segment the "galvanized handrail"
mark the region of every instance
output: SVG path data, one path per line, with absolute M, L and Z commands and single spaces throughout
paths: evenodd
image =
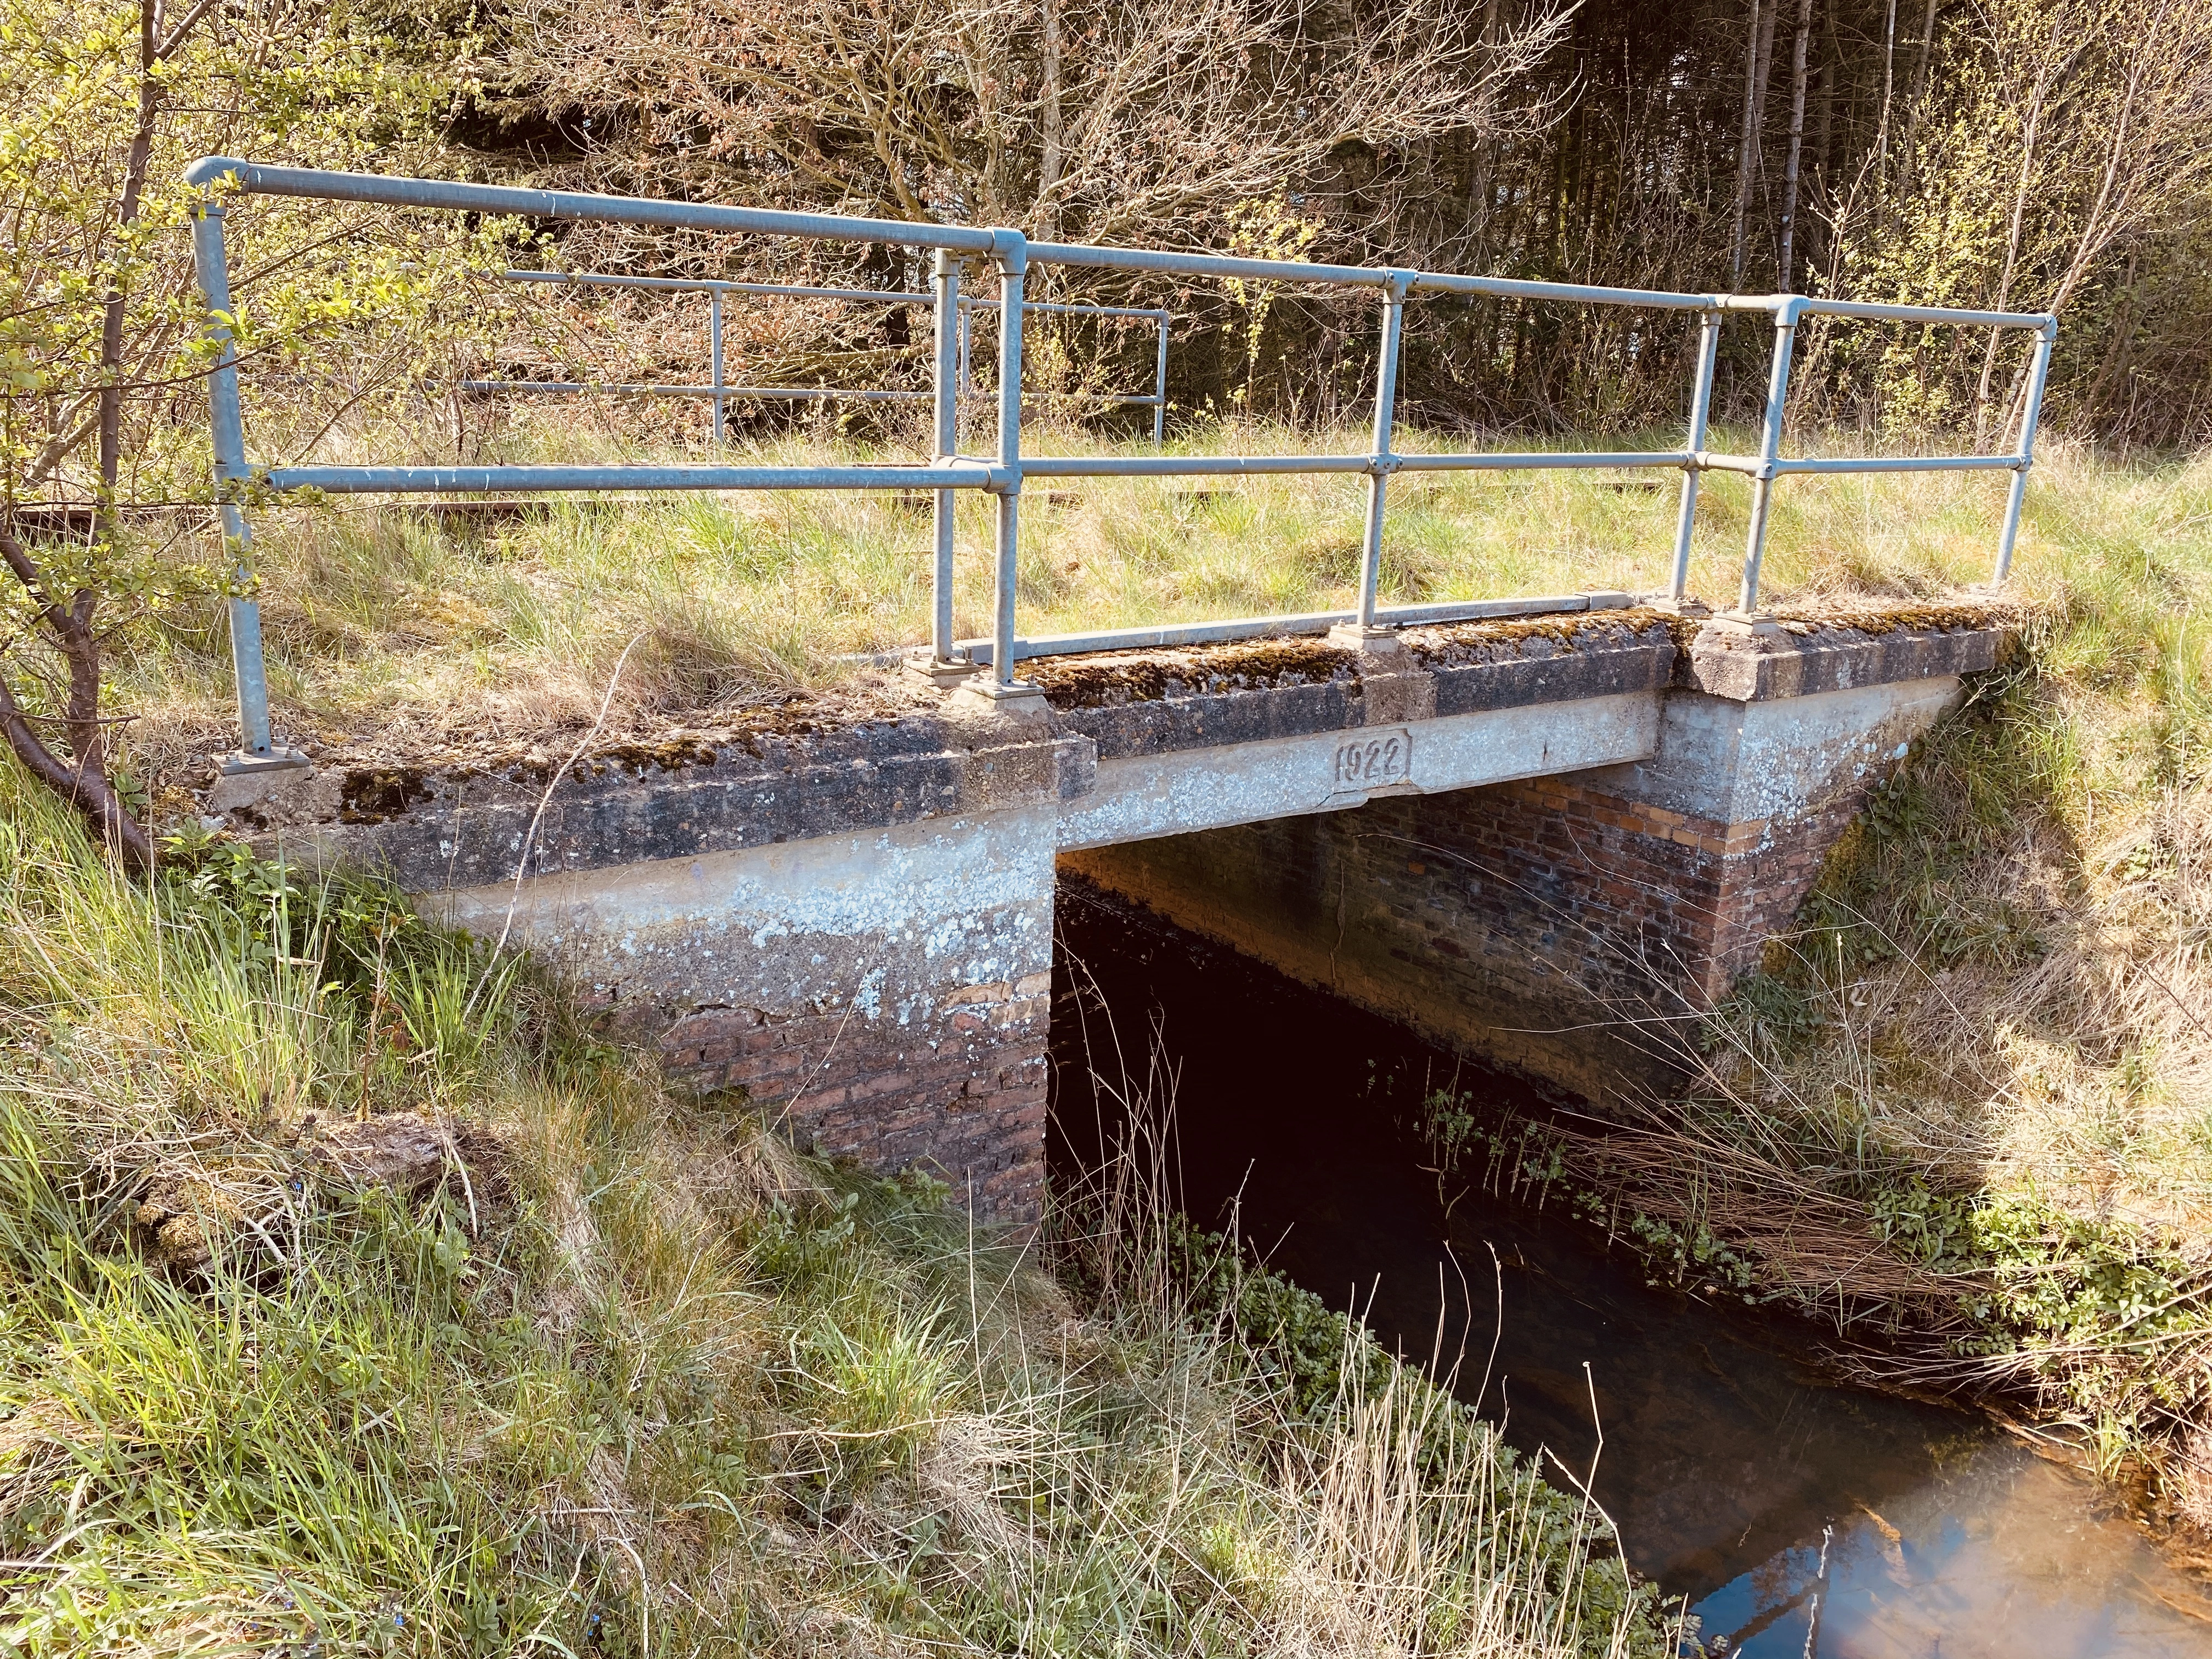
M 934 391 L 776 386 L 732 386 L 725 381 L 724 294 L 823 299 L 898 306 L 935 303 L 933 295 L 861 289 L 751 283 L 719 279 L 650 277 L 610 273 L 508 270 L 501 274 L 505 280 L 521 283 L 708 294 L 710 384 L 703 385 L 622 382 L 525 381 L 508 379 L 469 379 L 455 384 L 468 392 L 568 394 L 592 392 L 710 398 L 713 403 L 712 436 L 717 449 L 726 441 L 726 404 L 732 400 L 827 401 L 913 401 L 933 398 Z M 1164 442 L 1169 332 L 1175 314 L 1166 309 L 1077 303 L 1025 303 L 1024 312 L 1146 319 L 1155 322 L 1157 332 L 1153 392 L 1148 395 L 1076 392 L 1051 394 L 1055 399 L 1152 409 L 1154 445 Z M 960 312 L 960 397 L 968 397 L 967 313 L 975 308 L 998 310 L 1000 302 L 963 296 L 957 298 Z
M 2013 476 L 1994 573 L 2001 583 L 2009 570 L 2057 323 L 2052 316 L 1765 295 L 1676 293 L 1369 267 L 1031 241 L 1018 230 L 901 222 L 281 167 L 209 156 L 185 174 L 203 193 L 194 216 L 195 256 L 216 362 L 209 380 L 214 455 L 222 522 L 237 565 L 231 616 L 244 744 L 236 766 L 293 763 L 272 746 L 243 491 L 256 479 L 277 490 L 312 487 L 335 493 L 866 489 L 935 492 L 935 553 L 931 653 L 941 665 L 988 665 L 969 685 L 992 700 L 1035 699 L 1013 675 L 1023 657 L 1305 631 L 1347 623 L 1362 641 L 1397 625 L 1580 608 L 1620 596 L 1577 595 L 1386 608 L 1377 602 L 1388 480 L 1400 471 L 1607 467 L 1677 468 L 1684 477 L 1668 597 L 1684 603 L 1700 477 L 1709 470 L 1749 477 L 1753 490 L 1735 620 L 1752 626 L 1774 480 L 1793 474 L 2008 469 Z M 251 466 L 245 455 L 223 237 L 223 196 L 234 193 L 933 248 L 934 459 L 927 465 L 791 467 L 708 465 Z M 1383 302 L 1371 447 L 1364 455 L 1024 458 L 1021 447 L 1023 313 L 1025 274 L 1032 263 L 1128 272 L 1373 289 Z M 1369 480 L 1357 610 L 1340 614 L 1269 617 L 1023 640 L 1015 629 L 1018 512 L 1024 477 L 1253 476 L 1281 473 L 1360 474 Z M 1502 296 L 1697 313 L 1701 331 L 1686 444 L 1664 452 L 1431 454 L 1396 453 L 1391 444 L 1405 301 L 1413 295 Z M 2006 455 L 1792 459 L 1780 453 L 1796 331 L 1814 315 L 2037 331 L 2017 450 Z M 1707 429 L 1720 328 L 1731 313 L 1769 317 L 1775 336 L 1759 449 L 1747 456 L 1710 451 Z M 957 418 L 967 346 L 957 255 L 986 257 L 997 269 L 1000 319 L 995 455 L 987 459 L 958 454 Z M 995 501 L 994 635 L 964 647 L 952 636 L 953 491 L 987 491 Z M 623 286 L 678 285 L 683 279 L 617 278 Z

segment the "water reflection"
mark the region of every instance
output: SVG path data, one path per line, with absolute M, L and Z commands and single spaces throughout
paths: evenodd
M 1358 1304 L 1378 1333 L 1416 1356 L 1463 1354 L 1457 1384 L 1521 1447 L 1572 1468 L 1615 1520 L 1632 1565 L 1693 1602 L 1710 1649 L 1761 1656 L 2212 1656 L 2212 1603 L 2121 1521 L 2102 1514 L 2095 1490 L 1964 1414 L 1843 1387 L 1820 1369 L 1808 1333 L 1759 1320 L 1721 1298 L 1656 1290 L 1578 1224 L 1439 1184 L 1401 1129 L 1427 1088 L 1446 1080 L 1500 1107 L 1533 1104 L 1521 1087 L 1425 1048 L 1407 1034 L 1078 886 L 1063 884 L 1055 1011 L 1055 1158 L 1064 1164 L 1095 1155 L 1099 1107 L 1085 1086 L 1092 1054 L 1158 1042 L 1178 1075 L 1178 1143 L 1184 1206 L 1203 1223 L 1236 1221 L 1279 1269 L 1340 1308 Z
M 1914 1659 L 1939 1653 L 1949 1659 L 2185 1655 L 2212 1651 L 2212 1607 L 2200 1589 L 2172 1571 L 2124 1523 L 2096 1517 L 2096 1494 L 2081 1480 L 2014 1444 L 1993 1443 L 1939 1470 L 1878 1510 L 1867 1505 L 1837 1520 L 1826 1538 L 1782 1552 L 1696 1603 L 1708 1644 L 1750 1656 L 1818 1654 L 1837 1659 Z

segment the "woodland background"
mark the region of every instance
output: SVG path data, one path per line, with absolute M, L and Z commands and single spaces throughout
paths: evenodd
M 2179 0 L 501 0 L 415 8 L 390 0 L 0 0 L 0 510 L 1 731 L 15 756 L 141 860 L 151 852 L 112 793 L 100 658 L 123 620 L 204 600 L 234 578 L 209 538 L 203 313 L 189 267 L 187 164 L 200 155 L 1021 228 L 1030 235 L 1702 291 L 1765 289 L 2061 313 L 2047 420 L 2106 451 L 2193 449 L 2212 423 L 2212 9 Z M 704 319 L 658 300 L 499 283 L 510 264 L 921 289 L 927 273 L 908 253 L 608 227 L 539 226 L 262 199 L 228 210 L 231 272 L 256 458 L 472 456 L 499 438 L 501 412 L 453 390 L 465 379 L 699 381 Z M 1686 404 L 1694 325 L 1684 318 L 1532 301 L 1426 300 L 1409 308 L 1401 416 L 1432 431 L 1577 438 L 1670 427 Z M 1176 285 L 1042 267 L 1031 297 L 1167 302 L 1177 313 L 1168 388 L 1177 429 L 1231 418 L 1318 431 L 1355 415 L 1373 386 L 1374 300 L 1236 283 Z M 1817 319 L 1799 340 L 1792 419 L 1868 441 L 2002 448 L 2021 413 L 2027 337 Z M 732 309 L 732 380 L 843 386 L 926 384 L 927 319 L 910 309 L 770 301 Z M 1148 386 L 1152 337 L 1127 323 L 1041 315 L 1030 326 L 1025 379 L 1045 394 Z M 1725 332 L 1716 416 L 1741 421 L 1764 396 L 1765 331 L 1740 320 Z M 703 404 L 599 412 L 606 443 L 697 447 L 708 438 Z M 820 411 L 773 403 L 741 414 L 753 438 Z
M 2212 13 L 2177 0 L 1128 0 L 517 1 L 416 9 L 382 0 L 211 0 L 95 6 L 7 0 L 0 51 L 10 89 L 0 149 L 13 252 L 0 270 L 9 499 L 176 498 L 202 465 L 180 169 L 200 153 L 1020 228 L 1036 237 L 1258 252 L 1680 290 L 1771 289 L 2062 313 L 2051 415 L 2075 433 L 2121 446 L 2194 447 L 2212 419 Z M 528 227 L 480 228 L 259 204 L 234 216 L 234 281 L 264 367 L 346 364 L 342 402 L 413 383 L 475 327 L 468 354 L 488 368 L 543 371 L 565 348 L 485 325 L 482 307 L 437 302 L 455 268 L 515 258 L 640 271 L 925 285 L 908 255 L 569 227 L 526 249 Z M 1442 428 L 1617 430 L 1680 417 L 1691 328 L 1677 320 L 1530 302 L 1429 302 L 1412 308 L 1404 392 L 1414 417 Z M 1371 386 L 1372 303 L 1226 286 L 1181 294 L 1170 391 L 1179 410 L 1327 422 L 1356 406 Z M 1800 404 L 1828 422 L 1998 441 L 2021 356 L 1972 335 L 1820 324 L 1800 355 Z M 785 357 L 830 384 L 921 374 L 921 317 L 771 307 L 740 325 L 736 351 Z M 1037 331 L 1037 383 L 1143 379 L 1150 339 L 1064 324 Z M 1765 343 L 1741 325 L 1727 334 L 1723 407 L 1741 413 L 1759 393 Z M 635 370 L 696 352 L 641 315 L 624 345 Z M 1047 297 L 1121 297 L 1110 280 L 1049 271 Z
M 1696 3 L 1134 0 L 1134 3 L 691 4 L 646 10 L 616 0 L 527 0 L 488 26 L 479 91 L 458 104 L 446 138 L 462 166 L 554 174 L 605 188 L 1018 226 L 1036 236 L 1242 250 L 1665 289 L 1773 289 L 2063 313 L 2053 410 L 2075 427 L 2124 444 L 2193 445 L 2206 428 L 2208 163 L 2212 154 L 2212 17 L 2172 0 L 1697 0 Z M 1486 427 L 1618 428 L 1679 413 L 1687 336 L 1616 313 L 1514 303 L 1415 308 L 1406 392 L 1429 420 Z M 1177 400 L 1326 418 L 1367 389 L 1368 308 L 1213 295 L 1213 329 L 1187 337 L 1175 360 Z M 1964 418 L 1985 441 L 2014 365 L 1978 340 L 1844 327 L 1814 345 L 1800 392 L 1827 419 L 1917 428 Z M 1756 396 L 1765 342 L 1730 331 L 1738 396 Z

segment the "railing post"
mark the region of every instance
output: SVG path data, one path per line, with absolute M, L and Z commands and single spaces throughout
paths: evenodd
M 1759 455 L 1759 468 L 1753 478 L 1752 507 L 1747 537 L 1747 550 L 1738 604 L 1734 615 L 1740 622 L 1753 623 L 1775 474 L 1773 469 L 1779 454 L 1796 331 L 1805 301 L 1793 295 L 1783 301 L 1776 311 L 1776 333 Z
M 2033 446 L 2057 331 L 2056 318 L 2046 320 L 2038 331 L 2020 439 L 1993 580 L 1995 585 L 2002 585 L 2008 578 L 2023 505 L 2027 475 L 2033 462 Z
M 245 457 L 222 204 L 204 198 L 193 210 L 192 236 L 197 276 L 204 306 L 204 336 L 215 348 L 215 363 L 208 380 L 214 480 L 219 519 L 230 567 L 228 605 L 241 741 L 240 750 L 223 757 L 220 766 L 226 774 L 308 764 L 306 756 L 274 745 L 250 529 L 240 498 L 251 476 Z
M 1383 291 L 1384 306 L 1378 362 L 1372 448 L 1370 459 L 1357 623 L 1341 632 L 1332 630 L 1332 637 L 1367 648 L 1395 645 L 1395 635 L 1379 629 L 1376 623 L 1387 489 L 1401 341 L 1404 303 L 1414 273 L 1394 270 L 1387 274 Z
M 1153 408 L 1153 443 L 1156 450 L 1164 446 L 1169 344 L 1170 318 L 1164 313 L 1158 319 Z
M 725 384 L 724 323 L 720 289 L 710 289 L 710 311 L 711 371 L 713 389 L 713 445 L 719 451 L 725 444 L 725 399 L 721 392 Z
M 1000 278 L 1000 315 L 997 480 L 995 483 L 995 567 L 993 655 L 990 675 L 970 678 L 959 696 L 980 700 L 1004 713 L 1042 711 L 1045 701 L 1041 690 L 1015 680 L 1016 612 L 1018 565 L 1024 319 L 1024 286 L 1028 258 L 1026 239 L 1017 230 L 994 230 L 992 252 Z
M 957 453 L 958 337 L 960 332 L 959 265 L 949 250 L 938 249 L 934 254 L 933 272 L 935 307 L 933 396 L 936 458 L 941 464 Z M 951 489 L 935 491 L 933 507 L 934 551 L 932 649 L 935 663 L 949 664 L 955 657 L 953 604 L 956 496 Z
M 1710 409 L 1723 317 L 1717 310 L 1699 312 L 1700 336 L 1686 447 L 1693 458 L 1685 471 L 1669 592 L 1670 603 L 1678 610 L 1686 604 L 1688 574 L 1702 466 L 1698 459 L 1706 447 Z

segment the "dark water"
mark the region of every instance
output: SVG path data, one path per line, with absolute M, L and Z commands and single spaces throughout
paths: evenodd
M 2039 1458 L 1975 1416 L 1843 1386 L 1821 1367 L 1817 1331 L 1759 1319 L 1724 1303 L 1653 1288 L 1588 1229 L 1559 1215 L 1440 1185 L 1406 1127 L 1427 1089 L 1445 1084 L 1504 1107 L 1536 1104 L 1523 1086 L 1426 1049 L 1408 1034 L 1073 884 L 1062 884 L 1054 1018 L 1054 1158 L 1064 1169 L 1095 1155 L 1101 1109 L 1088 1078 L 1142 1066 L 1155 1047 L 1175 1076 L 1176 1136 L 1183 1207 L 1205 1225 L 1235 1224 L 1277 1268 L 1340 1308 L 1359 1306 L 1377 1334 L 1417 1358 L 1459 1357 L 1458 1390 L 1502 1424 L 1510 1442 L 1589 1481 L 1638 1569 L 1692 1602 L 1706 1640 L 1747 1656 L 2064 1659 L 2093 1656 L 2212 1656 L 2212 1596 L 2165 1563 L 2088 1481 Z

